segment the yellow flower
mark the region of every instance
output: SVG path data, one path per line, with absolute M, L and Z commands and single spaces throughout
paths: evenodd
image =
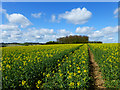
M 74 73 L 74 76 L 76 76 L 76 73 Z
M 69 71 L 66 72 L 69 74 Z
M 77 82 L 77 86 L 80 86 L 80 82 Z
M 69 75 L 72 75 L 74 73 L 69 73 Z
M 72 67 L 72 65 L 69 65 L 69 67 Z
M 75 65 L 78 66 L 78 64 Z
M 68 57 L 65 58 L 68 59 Z
M 69 86 L 74 86 L 74 82 L 70 82 Z
M 82 61 L 82 63 L 85 63 L 85 61 Z
M 73 77 L 69 75 L 68 78 L 69 79 Z
M 3 63 L 6 63 L 6 61 L 3 61 Z
M 58 71 L 61 72 L 61 70 Z
M 45 74 L 46 73 L 43 73 L 43 77 Z
M 46 56 L 49 57 L 48 53 Z
M 38 82 L 36 83 L 41 84 L 42 81 L 38 80 Z
M 45 75 L 48 77 L 50 77 L 50 74 Z
M 11 68 L 11 66 L 7 64 L 6 67 L 7 68 Z
M 77 67 L 77 69 L 80 69 L 80 67 Z
M 22 80 L 22 86 L 25 85 L 26 81 Z
M 5 78 L 7 81 L 7 76 Z
M 30 62 L 30 58 L 29 61 L 27 62 Z
M 38 84 L 37 83 L 36 87 L 39 88 Z
M 58 64 L 58 68 L 60 65 L 62 64 Z
M 79 74 L 81 71 L 78 71 Z
M 26 61 L 23 61 L 23 65 L 25 66 L 26 65 Z
M 112 62 L 111 59 L 108 61 Z
M 51 72 L 54 73 L 54 72 L 55 71 Z
M 60 73 L 60 78 L 63 74 Z
M 84 70 L 84 72 L 87 72 L 87 70 Z
M 21 66 L 18 67 L 21 69 Z

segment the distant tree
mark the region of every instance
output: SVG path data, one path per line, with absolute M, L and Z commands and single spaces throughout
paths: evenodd
M 89 41 L 89 43 L 103 43 L 100 41 Z
M 46 42 L 46 44 L 58 44 L 58 42 L 52 41 L 48 41 L 50 42 Z
M 89 37 L 87 36 L 79 36 L 75 35 L 73 36 L 72 35 L 68 36 L 59 38 L 57 38 L 57 42 L 59 43 L 68 44 L 79 43 L 83 43 L 88 42 Z

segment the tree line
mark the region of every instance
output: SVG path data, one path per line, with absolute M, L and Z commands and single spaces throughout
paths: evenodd
M 55 41 L 50 41 L 45 44 L 71 44 L 84 43 L 103 43 L 100 41 L 89 41 L 89 37 L 87 36 L 83 36 L 79 35 L 78 37 L 78 35 L 74 35 L 74 36 L 71 35 L 69 36 L 57 38 L 57 39 L 56 43 Z

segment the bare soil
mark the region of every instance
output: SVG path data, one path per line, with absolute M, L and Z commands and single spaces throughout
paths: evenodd
M 93 90 L 106 90 L 106 87 L 104 87 L 104 80 L 102 78 L 101 74 L 100 69 L 97 63 L 95 62 L 93 53 L 91 51 L 89 47 L 89 51 L 90 63 L 90 76 L 92 77 L 93 81 L 91 81 L 91 87 L 95 89 Z

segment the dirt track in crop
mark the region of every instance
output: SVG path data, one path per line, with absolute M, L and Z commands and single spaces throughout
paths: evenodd
M 100 69 L 97 63 L 95 62 L 93 53 L 91 51 L 89 47 L 89 51 L 90 63 L 90 75 L 92 79 L 91 81 L 91 85 L 90 86 L 92 87 L 89 87 L 93 90 L 93 89 L 96 90 L 106 90 L 106 87 L 103 86 L 104 82 L 103 78 L 102 80 L 101 72 L 98 70 Z

